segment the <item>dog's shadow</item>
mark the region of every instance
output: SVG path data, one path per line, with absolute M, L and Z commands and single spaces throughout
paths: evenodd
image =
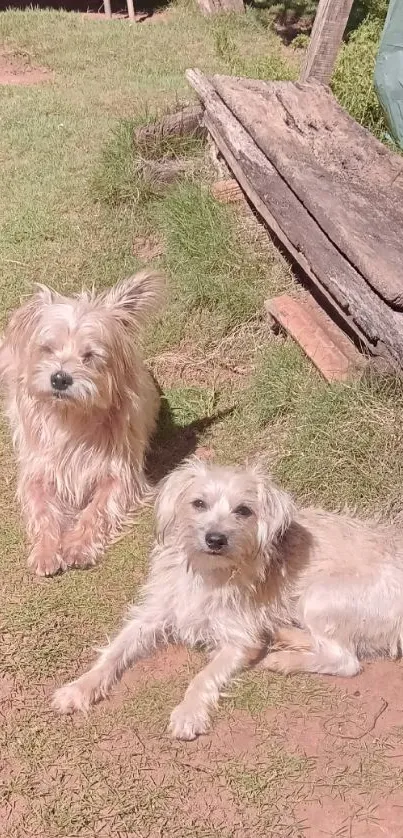
M 207 429 L 233 412 L 233 407 L 218 411 L 213 415 L 194 420 L 187 425 L 178 425 L 173 412 L 166 398 L 162 394 L 161 401 L 161 407 L 159 415 L 157 429 L 151 445 L 151 450 L 147 456 L 146 467 L 148 477 L 153 484 L 157 483 L 187 457 L 196 452 L 201 434 Z

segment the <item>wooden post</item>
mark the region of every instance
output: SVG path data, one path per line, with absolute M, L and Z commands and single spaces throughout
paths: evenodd
M 134 21 L 135 21 L 135 13 L 133 0 L 127 0 L 127 4 L 128 14 L 129 20 Z
M 315 80 L 323 84 L 329 84 L 338 52 L 354 0 L 320 0 L 314 23 L 304 66 L 302 70 L 300 80 L 303 82 Z
M 112 18 L 111 5 L 111 4 L 110 0 L 104 0 L 104 3 L 103 1 L 105 16 L 108 18 Z

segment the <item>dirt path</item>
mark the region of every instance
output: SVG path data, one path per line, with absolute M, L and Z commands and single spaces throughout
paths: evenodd
M 23 691 L 10 677 L 2 678 L 0 705 L 4 736 L 14 730 L 13 760 L 3 759 L 2 803 L 0 809 L 7 835 L 52 837 L 56 835 L 75 836 L 187 836 L 239 838 L 246 835 L 280 838 L 374 838 L 403 836 L 403 730 L 401 726 L 401 668 L 392 662 L 369 665 L 355 680 L 270 676 L 256 672 L 246 677 L 223 703 L 208 735 L 190 744 L 171 741 L 165 731 L 170 710 L 179 699 L 188 680 L 202 663 L 202 656 L 174 647 L 139 665 L 125 680 L 108 703 L 94 709 L 88 718 L 55 719 L 47 704 L 52 685 L 33 685 Z M 29 787 L 35 799 L 29 805 L 26 793 Z

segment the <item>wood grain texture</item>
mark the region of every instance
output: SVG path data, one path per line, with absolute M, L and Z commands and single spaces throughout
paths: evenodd
M 324 84 L 329 84 L 337 56 L 353 3 L 353 0 L 320 0 L 317 10 L 305 62 L 301 74 L 301 81 L 315 79 Z
M 390 173 L 403 167 L 401 158 L 385 149 L 373 138 L 367 141 L 367 132 L 357 132 L 354 121 L 345 115 L 341 130 L 338 125 L 340 110 L 332 96 L 322 86 L 287 83 L 258 83 L 215 76 L 213 83 L 222 100 L 238 120 L 333 243 L 379 295 L 398 310 L 403 310 L 403 192 L 397 180 L 394 184 Z
M 342 317 L 348 328 L 357 335 L 373 354 L 385 357 L 394 365 L 403 366 L 403 315 L 391 309 L 378 295 L 373 292 L 363 276 L 356 270 L 329 238 L 298 196 L 263 152 L 207 79 L 198 71 L 188 71 L 187 78 L 204 103 L 206 110 L 205 118 L 206 126 L 242 188 L 270 229 L 300 266 L 313 284 L 318 287 L 337 314 Z

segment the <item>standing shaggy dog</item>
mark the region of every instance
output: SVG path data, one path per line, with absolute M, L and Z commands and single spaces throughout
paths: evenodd
M 107 695 L 129 665 L 150 652 L 158 642 L 171 640 L 193 645 L 202 643 L 214 650 L 211 660 L 190 684 L 181 703 L 172 711 L 170 727 L 174 738 L 191 739 L 208 730 L 210 711 L 216 706 L 220 692 L 241 669 L 263 657 L 263 667 L 282 673 L 301 671 L 351 676 L 360 670 L 359 658 L 398 654 L 403 638 L 403 535 L 390 526 L 374 526 L 354 519 L 313 509 L 296 510 L 289 496 L 274 486 L 267 475 L 259 469 L 222 468 L 191 460 L 172 473 L 163 483 L 156 504 L 157 539 L 152 556 L 150 572 L 138 605 L 131 608 L 125 627 L 102 653 L 91 670 L 55 693 L 52 705 L 60 712 L 86 711 L 92 703 Z
M 66 568 L 92 566 L 110 541 L 118 535 L 130 512 L 139 502 L 147 488 L 143 468 L 144 454 L 155 426 L 159 407 L 159 396 L 153 381 L 141 358 L 140 341 L 142 327 L 161 300 L 164 282 L 160 274 L 144 271 L 99 295 L 83 293 L 71 299 L 44 287 L 14 314 L 7 328 L 0 351 L 0 373 L 6 392 L 6 405 L 18 459 L 18 494 L 32 547 L 29 559 L 29 567 L 38 575 L 51 575 Z

